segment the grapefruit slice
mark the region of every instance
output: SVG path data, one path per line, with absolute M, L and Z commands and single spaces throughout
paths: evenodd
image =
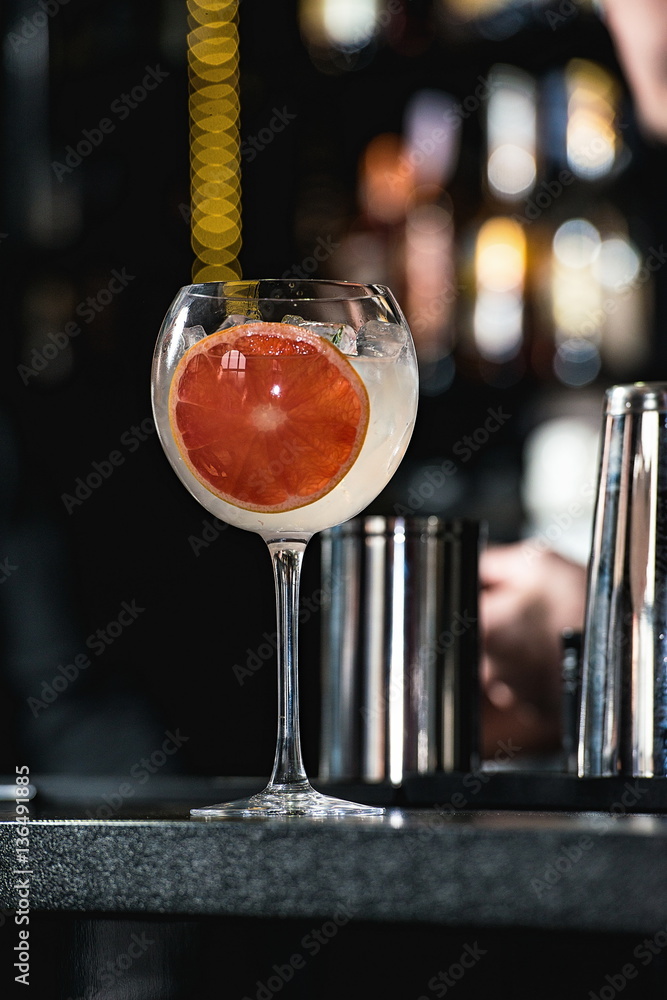
M 301 327 L 276 322 L 256 322 L 228 328 L 210 335 L 193 345 L 180 359 L 170 386 L 169 411 L 172 435 L 189 470 L 211 493 L 232 505 L 257 512 L 274 513 L 293 510 L 314 502 L 331 491 L 342 479 L 359 456 L 367 431 L 370 407 L 366 387 L 348 359 L 332 343 Z

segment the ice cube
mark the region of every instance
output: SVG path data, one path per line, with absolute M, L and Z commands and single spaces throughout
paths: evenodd
M 362 326 L 357 333 L 357 343 L 358 353 L 363 356 L 372 357 L 392 358 L 396 357 L 404 346 L 406 341 L 405 330 L 398 324 L 375 320 L 371 320 Z
M 232 327 L 260 321 L 259 319 L 255 318 L 247 317 L 241 314 L 230 314 L 221 325 L 217 327 L 216 332 L 219 332 Z
M 182 335 L 184 350 L 187 350 L 203 338 L 206 334 L 205 330 L 201 325 L 197 325 L 189 328 L 184 328 Z
M 349 355 L 357 355 L 356 340 L 356 335 L 353 328 L 347 324 L 333 324 L 311 321 L 295 315 L 287 315 L 283 317 L 283 322 L 302 327 L 328 340 L 340 349 L 342 353 Z

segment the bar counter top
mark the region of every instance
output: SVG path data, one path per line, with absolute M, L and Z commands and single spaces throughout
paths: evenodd
M 194 780 L 153 785 L 153 800 L 120 803 L 111 778 L 78 782 L 50 777 L 33 781 L 38 793 L 30 804 L 28 855 L 17 856 L 18 823 L 9 801 L 0 812 L 0 908 L 16 907 L 16 884 L 22 870 L 29 871 L 31 910 L 75 913 L 216 915 L 271 918 L 327 916 L 343 905 L 362 920 L 417 922 L 434 925 L 582 930 L 610 933 L 644 933 L 667 927 L 667 816 L 660 813 L 488 807 L 461 809 L 390 804 L 381 818 L 333 820 L 191 820 L 188 808 L 259 791 L 263 783 L 248 779 Z M 380 801 L 384 790 L 369 787 L 363 801 Z M 360 789 L 336 787 L 353 798 Z

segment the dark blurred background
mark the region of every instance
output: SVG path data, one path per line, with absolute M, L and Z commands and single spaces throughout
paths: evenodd
M 422 389 L 416 432 L 402 468 L 373 508 L 384 512 L 461 514 L 486 520 L 492 542 L 532 537 L 585 559 L 603 390 L 613 382 L 664 378 L 664 149 L 642 135 L 605 26 L 587 2 L 512 0 L 243 1 L 238 4 L 242 238 L 238 269 L 246 277 L 308 274 L 389 283 L 412 324 L 420 358 Z M 160 768 L 191 774 L 267 775 L 275 738 L 274 609 L 270 560 L 259 537 L 217 524 L 182 488 L 161 451 L 151 420 L 149 380 L 152 347 L 174 292 L 192 278 L 187 47 L 188 6 L 184 0 L 5 0 L 3 5 L 0 275 L 3 318 L 0 417 L 0 772 L 27 762 L 34 772 L 124 774 L 175 734 L 179 747 Z M 307 769 L 316 770 L 318 733 L 319 547 L 316 538 L 307 552 L 303 581 L 302 710 Z M 241 684 L 234 667 L 257 666 Z

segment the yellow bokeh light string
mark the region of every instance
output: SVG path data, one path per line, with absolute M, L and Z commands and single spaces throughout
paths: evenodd
M 238 0 L 187 0 L 188 18 L 188 59 L 190 90 L 190 164 L 192 220 L 191 242 L 195 257 L 193 272 L 193 282 L 229 280 L 240 277 L 239 254 L 241 243 L 240 152 L 238 76 Z

